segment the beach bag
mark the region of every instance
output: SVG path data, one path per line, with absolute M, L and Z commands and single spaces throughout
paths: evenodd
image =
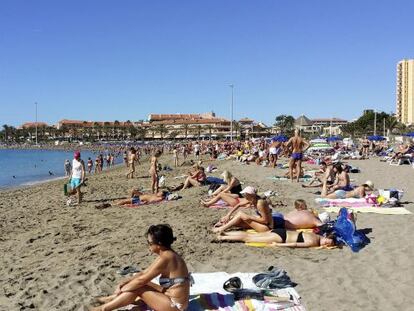
M 403 190 L 393 189 L 380 189 L 379 192 L 379 194 L 387 200 L 389 200 L 392 198 L 394 198 L 398 200 L 398 201 L 402 199 L 404 192 Z
M 342 242 L 350 247 L 353 252 L 358 252 L 366 245 L 370 242 L 369 238 L 361 231 L 357 231 L 354 222 L 350 219 L 348 211 L 346 208 L 341 208 L 339 212 L 338 217 L 334 225 L 333 231 L 335 234 L 337 241 Z

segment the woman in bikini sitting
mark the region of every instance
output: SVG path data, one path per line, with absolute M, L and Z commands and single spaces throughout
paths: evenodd
M 190 277 L 186 264 L 182 258 L 170 247 L 175 239 L 171 227 L 167 225 L 154 225 L 149 227 L 146 235 L 150 251 L 158 256 L 156 260 L 146 269 L 130 278 L 126 278 L 119 283 L 113 295 L 106 297 L 99 298 L 98 301 L 104 303 L 102 306 L 92 309 L 92 311 L 105 311 L 114 310 L 128 305 L 140 299 L 153 310 L 172 311 L 184 311 L 188 307 L 189 299 Z M 151 282 L 156 276 L 160 276 L 159 285 Z
M 241 191 L 241 193 L 245 198 L 249 204 L 251 206 L 255 209 L 257 216 L 252 216 L 240 211 L 233 215 L 243 204 L 240 203 L 233 207 L 227 215 L 221 218 L 220 222 L 216 224 L 212 231 L 216 233 L 222 232 L 232 227 L 238 227 L 248 229 L 253 229 L 259 232 L 263 232 L 271 230 L 273 228 L 273 224 L 272 211 L 267 201 L 259 197 L 255 188 L 248 186 Z M 246 206 L 245 202 L 244 206 Z
M 197 187 L 204 185 L 205 185 L 207 176 L 206 175 L 204 171 L 204 167 L 198 166 L 197 165 L 196 172 L 189 176 L 185 181 L 183 186 L 181 190 L 192 187 L 192 186 Z
M 224 171 L 222 176 L 226 184 L 219 187 L 212 195 L 213 197 L 207 201 L 201 200 L 201 204 L 207 207 L 212 205 L 216 203 L 221 199 L 229 205 L 233 207 L 239 203 L 241 198 L 243 197 L 241 193 L 242 189 L 241 185 L 238 179 L 232 175 L 229 171 Z
M 333 236 L 326 237 L 310 232 L 302 232 L 287 230 L 283 228 L 277 228 L 267 232 L 257 233 L 253 233 L 253 234 L 241 231 L 224 232 L 216 238 L 221 241 L 236 241 L 260 243 L 268 243 L 274 246 L 297 248 L 305 248 L 323 246 L 335 246 L 335 241 Z

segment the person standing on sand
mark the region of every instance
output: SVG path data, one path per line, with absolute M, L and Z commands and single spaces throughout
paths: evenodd
M 126 167 L 128 168 L 128 154 L 126 150 L 125 150 L 123 154 L 123 160 Z
M 79 151 L 75 151 L 74 156 L 74 158 L 72 164 L 72 171 L 70 177 L 71 192 L 68 193 L 68 195 L 77 195 L 77 203 L 80 204 L 82 200 L 81 186 L 83 183 L 85 179 L 85 168 L 83 160 L 81 160 L 81 155 Z
M 303 152 L 309 147 L 309 143 L 303 139 L 300 135 L 300 131 L 299 129 L 295 129 L 294 136 L 290 138 L 286 145 L 289 149 L 290 147 L 292 151 L 291 157 L 289 163 L 289 175 L 292 183 L 293 181 L 293 173 L 294 167 L 296 164 L 296 172 L 301 172 L 302 168 Z M 300 174 L 297 174 L 297 182 L 299 182 Z
M 153 156 L 151 158 L 151 163 L 149 171 L 152 181 L 151 186 L 152 193 L 157 193 L 159 190 L 158 168 L 158 158 L 160 157 L 161 153 L 158 149 Z
M 177 147 L 174 147 L 173 152 L 174 166 L 177 167 L 178 167 L 178 163 L 179 161 L 178 156 L 178 152 Z
M 128 161 L 128 166 L 130 169 L 126 176 L 128 180 L 128 178 L 134 179 L 135 166 L 136 156 L 136 151 L 134 147 L 131 147 Z
M 66 159 L 64 164 L 65 176 L 69 176 L 71 175 L 71 171 L 72 169 L 70 161 L 67 159 Z
M 91 158 L 89 156 L 87 163 L 88 170 L 88 174 L 91 174 L 93 166 L 93 162 Z

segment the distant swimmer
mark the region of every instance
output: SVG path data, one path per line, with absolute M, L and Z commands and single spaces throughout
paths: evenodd
M 54 173 L 53 172 L 49 170 L 49 172 L 48 172 L 50 176 L 54 175 Z
M 11 177 L 15 179 L 17 177 L 14 175 Z

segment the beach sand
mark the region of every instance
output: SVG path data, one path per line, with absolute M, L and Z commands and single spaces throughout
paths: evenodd
M 144 268 L 155 258 L 149 253 L 144 234 L 150 224 L 169 223 L 178 239 L 173 248 L 183 255 L 191 271 L 196 272 L 224 271 L 229 272 L 260 272 L 272 265 L 285 269 L 294 281 L 298 283 L 297 290 L 301 295 L 307 310 L 413 310 L 411 296 L 414 282 L 413 215 L 395 215 L 357 214 L 357 228 L 372 228 L 371 243 L 359 253 L 352 253 L 349 248 L 326 250 L 304 249 L 259 248 L 245 246 L 241 243 L 211 243 L 215 236 L 208 231 L 225 211 L 200 207 L 198 201 L 206 192 L 206 188 L 189 189 L 182 192 L 183 199 L 162 204 L 143 206 L 135 209 L 114 207 L 98 211 L 94 206 L 104 201 L 124 197 L 133 186 L 142 186 L 148 189 L 150 185 L 150 178 L 125 179 L 126 168 L 121 167 L 89 178 L 88 185 L 85 189 L 84 203 L 76 207 L 66 207 L 60 180 L 30 187 L 4 191 L 0 192 L 0 243 L 2 255 L 0 259 L 0 285 L 2 289 L 0 296 L 0 310 L 87 310 L 94 296 L 111 293 L 120 277 L 116 272 L 121 266 L 134 265 Z M 275 208 L 281 212 L 291 211 L 294 200 L 300 198 L 307 200 L 309 206 L 314 207 L 315 189 L 303 189 L 296 183 L 270 181 L 266 177 L 276 174 L 283 174 L 286 170 L 265 168 L 255 165 L 243 165 L 230 161 L 218 161 L 213 163 L 220 169 L 212 175 L 218 176 L 224 169 L 228 169 L 246 185 L 253 185 L 261 191 L 274 190 L 280 194 L 275 200 L 281 200 L 289 206 Z M 395 167 L 371 158 L 371 160 L 350 162 L 362 169 L 362 173 L 350 175 L 359 184 L 370 178 L 378 188 L 398 187 L 406 190 L 403 200 L 408 202 L 405 207 L 414 212 L 414 168 L 406 166 Z M 166 173 L 168 186 L 184 181 L 172 177 L 185 174 L 189 167 L 183 167 Z M 149 164 L 138 165 L 138 177 L 147 175 Z

